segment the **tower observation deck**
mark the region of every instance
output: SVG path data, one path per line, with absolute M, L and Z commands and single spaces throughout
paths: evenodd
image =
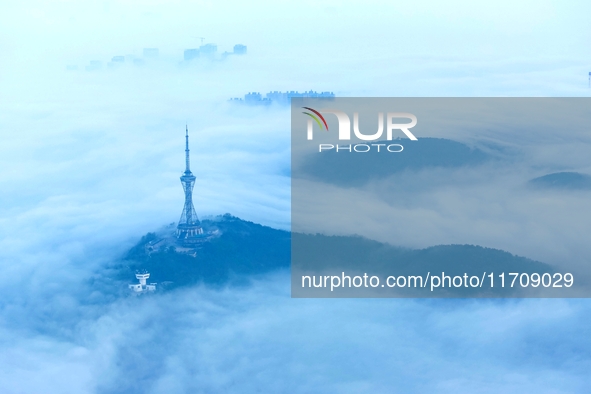
M 193 190 L 195 181 L 195 177 L 190 170 L 190 157 L 189 144 L 188 127 L 186 127 L 186 147 L 185 151 L 186 157 L 186 170 L 180 178 L 183 187 L 185 198 L 184 207 L 177 227 L 176 234 L 177 239 L 183 244 L 189 245 L 199 243 L 206 238 L 195 210 L 192 199 L 193 195 Z

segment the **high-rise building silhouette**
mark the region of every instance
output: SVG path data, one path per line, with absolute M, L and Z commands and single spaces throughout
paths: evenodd
M 247 52 L 247 47 L 244 45 L 238 44 L 233 47 L 233 53 L 237 55 L 245 55 Z
M 180 178 L 183 188 L 185 196 L 185 201 L 183 210 L 177 228 L 176 235 L 178 240 L 183 244 L 193 244 L 201 242 L 205 237 L 204 233 L 194 207 L 192 199 L 193 195 L 193 189 L 196 177 L 192 173 L 190 169 L 190 157 L 189 144 L 188 127 L 186 127 L 186 147 L 185 151 L 186 155 L 186 170 Z
M 186 49 L 184 52 L 184 60 L 187 61 L 188 61 L 199 58 L 199 49 L 194 48 L 192 49 Z

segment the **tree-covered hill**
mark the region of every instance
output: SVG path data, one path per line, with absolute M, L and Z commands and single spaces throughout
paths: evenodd
M 151 275 L 150 281 L 162 283 L 169 288 L 203 282 L 211 284 L 221 284 L 231 280 L 239 280 L 244 276 L 256 275 L 278 269 L 288 269 L 290 260 L 290 232 L 275 229 L 239 219 L 227 214 L 212 220 L 203 220 L 202 224 L 205 231 L 219 231 L 219 235 L 213 237 L 197 250 L 195 256 L 175 251 L 172 246 L 155 253 L 148 254 L 145 249 L 145 245 L 158 237 L 155 233 L 148 233 L 125 256 L 120 272 L 122 276 L 133 279 L 133 272 L 146 269 Z

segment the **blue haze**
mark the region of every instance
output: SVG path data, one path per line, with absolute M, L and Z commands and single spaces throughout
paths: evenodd
M 590 68 L 588 2 L 531 1 L 478 3 L 421 1 L 395 5 L 388 1 L 344 2 L 269 2 L 109 1 L 6 1 L 0 6 L 0 336 L 0 385 L 2 393 L 173 393 L 330 392 L 585 393 L 589 388 L 591 303 L 587 300 L 433 301 L 395 300 L 290 300 L 288 273 L 273 273 L 242 288 L 213 289 L 199 286 L 146 298 L 116 298 L 100 290 L 112 274 L 104 268 L 118 259 L 144 234 L 179 219 L 182 207 L 183 134 L 187 122 L 191 133 L 192 169 L 197 178 L 195 204 L 199 215 L 231 214 L 273 227 L 289 229 L 289 113 L 287 108 L 240 108 L 226 101 L 250 91 L 331 91 L 340 96 L 589 96 L 588 75 Z M 396 241 L 399 246 L 416 247 L 461 242 L 494 247 L 552 264 L 567 259 L 587 264 L 591 226 L 587 191 L 550 190 L 543 192 L 526 187 L 528 180 L 558 172 L 591 174 L 589 134 L 526 130 L 505 146 L 513 158 L 502 165 L 420 171 L 413 179 L 401 173 L 399 185 L 408 185 L 395 205 L 380 200 L 379 193 L 392 187 L 386 184 L 370 185 L 365 197 L 400 220 L 417 219 Z M 202 35 L 225 52 L 238 41 L 248 46 L 248 54 L 221 62 L 178 67 L 184 50 L 198 45 Z M 107 61 L 118 54 L 140 56 L 144 47 L 159 48 L 158 62 L 87 72 L 82 68 L 92 60 Z M 480 147 L 508 140 L 502 131 L 487 131 L 478 137 L 451 130 L 445 138 Z M 516 185 L 510 197 L 499 193 L 499 185 Z M 487 182 L 472 182 L 484 172 L 491 175 Z M 328 223 L 323 231 L 332 232 L 339 223 Z

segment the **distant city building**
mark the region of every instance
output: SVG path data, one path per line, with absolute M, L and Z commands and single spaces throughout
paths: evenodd
M 233 47 L 233 53 L 237 55 L 243 55 L 247 53 L 247 47 L 244 45 L 238 44 Z
M 148 58 L 158 58 L 159 54 L 159 49 L 157 48 L 143 48 L 143 57 Z
M 217 46 L 216 44 L 208 43 L 210 44 L 206 44 L 199 47 L 199 51 L 200 55 L 202 55 L 206 57 L 213 57 L 216 55 L 217 51 Z
M 268 105 L 272 103 L 283 105 L 289 105 L 292 97 L 302 97 L 325 98 L 334 98 L 335 94 L 332 92 L 316 92 L 311 90 L 307 92 L 301 92 L 293 91 L 283 92 L 275 91 L 267 93 L 264 98 L 259 92 L 251 92 L 246 94 L 243 99 L 237 98 L 230 99 L 231 101 L 254 105 Z
M 233 48 L 233 52 L 224 52 L 221 57 L 224 59 L 232 55 L 246 55 L 247 51 L 247 47 L 244 45 L 240 44 L 236 44 Z
M 184 59 L 185 61 L 189 61 L 194 59 L 199 58 L 199 49 L 194 48 L 192 49 L 186 49 L 184 52 Z
M 153 283 L 147 284 L 147 280 L 151 275 L 148 272 L 138 273 L 137 272 L 136 277 L 140 283 L 128 285 L 128 288 L 136 294 L 141 294 L 155 291 L 157 283 Z
M 184 50 L 183 57 L 185 62 L 191 61 L 200 58 L 221 61 L 232 55 L 247 55 L 247 45 L 239 44 L 234 45 L 232 52 L 225 51 L 218 53 L 218 48 L 216 44 L 212 43 L 208 43 L 202 45 L 197 48 L 188 48 Z M 119 55 L 112 57 L 110 61 L 105 62 L 107 67 L 114 69 L 123 64 L 132 64 L 136 66 L 143 66 L 146 62 L 150 63 L 150 59 L 157 59 L 159 56 L 159 48 L 142 48 L 143 57 L 139 57 L 129 54 L 125 56 Z M 102 68 L 102 63 L 97 60 L 93 60 L 84 68 L 88 71 L 94 71 Z M 72 65 L 67 65 L 66 70 L 71 71 L 76 70 L 78 66 Z
M 184 52 L 184 61 L 190 61 L 197 58 L 207 58 L 212 59 L 216 57 L 217 51 L 217 45 L 209 43 L 209 44 L 201 45 L 198 49 L 196 48 L 186 49 Z M 222 56 L 223 59 L 228 53 L 226 51 Z
M 268 101 L 267 99 L 262 98 L 262 96 L 260 93 L 256 92 L 249 92 L 251 93 L 247 93 L 244 97 L 244 101 L 248 103 L 256 103 Z
M 89 65 L 85 67 L 86 71 L 92 71 L 99 70 L 102 68 L 102 64 L 101 62 L 97 60 L 93 60 L 92 62 L 91 60 Z

